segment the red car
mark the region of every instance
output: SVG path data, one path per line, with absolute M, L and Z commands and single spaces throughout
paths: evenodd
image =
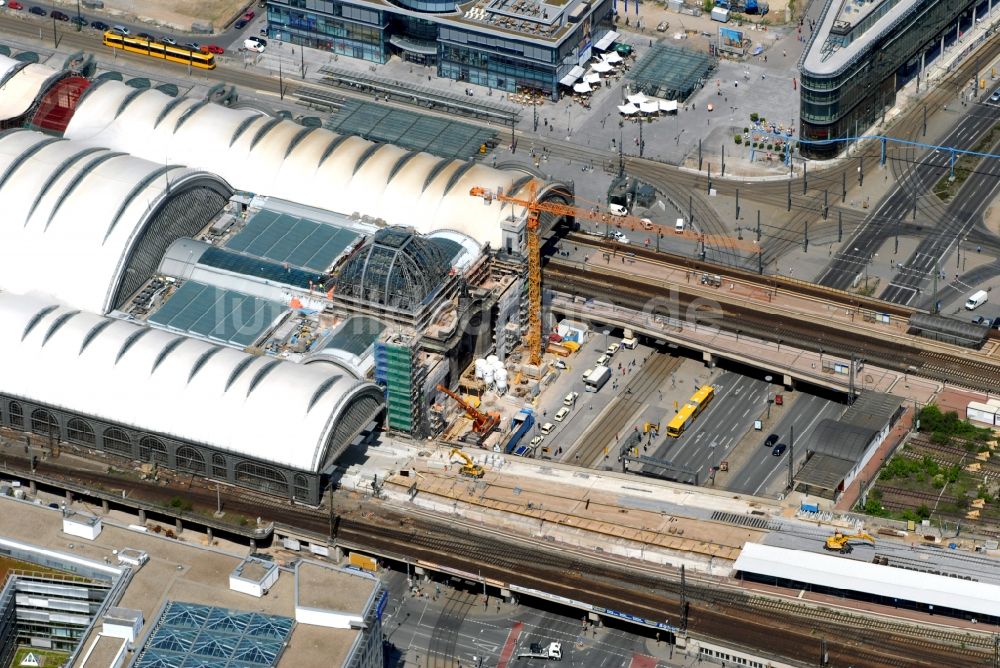
M 201 52 L 206 53 L 219 54 L 223 54 L 225 50 L 221 47 L 214 44 L 204 45 L 200 47 Z
M 7 7 L 12 10 L 23 10 L 23 4 L 15 0 L 11 0 L 11 1 L 7 3 Z
M 255 17 L 255 12 L 251 10 L 249 10 L 243 15 L 243 19 L 247 21 L 252 21 Z

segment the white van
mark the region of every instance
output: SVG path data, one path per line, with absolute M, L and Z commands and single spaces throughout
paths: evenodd
M 245 49 L 259 53 L 264 52 L 266 47 L 266 41 L 253 36 L 244 40 L 244 44 L 243 45 Z
M 682 218 L 677 218 L 675 224 L 675 233 L 679 234 L 684 232 L 685 228 L 685 220 Z
M 965 308 L 968 310 L 973 310 L 977 308 L 988 301 L 988 293 L 984 290 L 979 290 L 970 296 L 965 304 Z
M 628 212 L 627 208 L 621 205 L 617 204 L 609 204 L 608 211 L 611 215 L 621 217 L 627 216 Z

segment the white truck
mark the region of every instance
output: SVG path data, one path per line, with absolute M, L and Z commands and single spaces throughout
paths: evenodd
M 715 6 L 711 11 L 710 16 L 711 20 L 720 22 L 724 23 L 728 22 L 729 18 L 729 10 L 721 7 Z
M 583 379 L 586 391 L 591 392 L 598 392 L 607 382 L 611 376 L 611 369 L 603 365 L 598 365 Z
M 970 296 L 965 304 L 965 308 L 968 310 L 973 310 L 977 308 L 988 301 L 988 293 L 984 290 L 979 290 Z
M 635 336 L 632 330 L 626 328 L 623 333 L 624 334 L 622 342 L 622 346 L 627 349 L 635 349 L 638 345 L 638 340 Z
M 544 646 L 538 643 L 531 643 L 527 652 L 521 652 L 516 656 L 519 660 L 525 658 L 535 658 L 560 661 L 562 657 L 561 650 L 561 642 L 551 642 Z

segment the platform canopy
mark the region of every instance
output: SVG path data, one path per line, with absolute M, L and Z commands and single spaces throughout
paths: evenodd
M 996 585 L 870 563 L 843 557 L 776 547 L 755 543 L 746 543 L 735 563 L 734 571 L 861 593 L 983 615 L 1000 616 L 1000 586 Z

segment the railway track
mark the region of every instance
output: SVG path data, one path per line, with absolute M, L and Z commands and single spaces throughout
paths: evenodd
M 926 351 L 910 346 L 902 346 L 857 332 L 848 332 L 837 327 L 801 321 L 780 315 L 761 313 L 752 308 L 731 304 L 718 304 L 712 312 L 722 317 L 712 319 L 710 324 L 728 331 L 738 331 L 764 340 L 785 343 L 804 349 L 848 358 L 853 355 L 879 367 L 923 376 L 988 392 L 1000 384 L 1000 366 L 984 365 L 977 360 L 933 354 L 938 363 L 928 365 Z M 699 297 L 676 292 L 676 303 L 661 308 L 652 305 L 660 290 L 640 279 L 626 279 L 616 276 L 612 284 L 597 271 L 589 271 L 574 265 L 550 261 L 546 268 L 546 287 L 572 295 L 583 295 L 609 301 L 638 312 L 647 312 L 652 307 L 654 314 L 673 316 L 681 309 L 688 309 Z
M 939 504 L 949 504 L 956 503 L 958 499 L 952 496 L 906 489 L 890 486 L 879 485 L 878 488 L 882 493 L 883 505 L 888 501 L 892 502 L 892 499 L 905 499 L 910 503 L 905 507 L 913 507 L 922 504 L 928 504 L 932 509 Z
M 654 574 L 640 566 L 631 568 L 614 560 L 583 558 L 542 542 L 496 537 L 471 527 L 463 529 L 451 521 L 401 515 L 390 507 L 381 504 L 341 509 L 337 543 L 414 562 L 418 560 L 591 602 L 595 605 L 657 620 L 665 618 L 675 624 L 679 618 L 679 581 L 667 574 Z M 959 655 L 963 666 L 984 665 L 991 646 L 989 637 L 942 630 L 929 634 L 926 629 L 901 623 L 865 621 L 867 616 L 784 600 L 779 602 L 735 589 L 691 579 L 686 589 L 690 607 L 689 630 L 705 636 L 729 640 L 778 656 L 802 658 L 809 647 L 819 652 L 818 629 L 835 649 L 831 654 L 859 668 L 875 668 L 888 665 L 940 667 Z M 93 489 L 124 489 L 129 497 L 149 497 L 164 504 L 181 492 L 199 509 L 215 509 L 215 490 L 195 483 L 182 488 L 148 484 L 107 474 L 106 470 L 82 471 L 56 460 L 46 460 L 38 464 L 38 473 L 49 478 L 83 480 Z M 226 510 L 251 516 L 263 514 L 265 521 L 277 521 L 325 536 L 330 520 L 326 510 L 261 502 L 269 497 L 235 488 L 226 494 Z M 452 638 L 442 630 L 434 640 L 436 665 L 447 666 Z M 874 629 L 867 646 L 857 646 L 859 627 Z M 461 616 L 468 599 L 460 597 L 450 607 L 452 616 Z M 28 463 L 9 448 L 6 457 L 27 472 Z

